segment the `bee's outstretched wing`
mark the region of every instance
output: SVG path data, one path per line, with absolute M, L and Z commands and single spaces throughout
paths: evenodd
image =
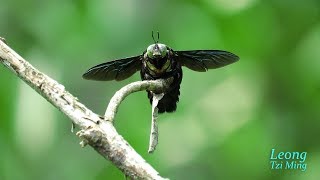
M 222 67 L 235 62 L 239 60 L 238 56 L 232 53 L 226 51 L 218 50 L 193 50 L 189 51 L 176 51 L 178 58 L 177 58 L 181 65 L 185 66 L 192 70 L 203 72 L 208 70 L 206 69 L 213 69 Z
M 114 80 L 119 81 L 123 80 L 131 76 L 137 71 L 141 69 L 142 63 L 141 56 L 133 56 L 135 57 L 131 57 L 112 61 L 100 64 L 93 67 L 88 70 L 84 73 L 82 77 L 85 79 L 91 80 L 104 81 Z

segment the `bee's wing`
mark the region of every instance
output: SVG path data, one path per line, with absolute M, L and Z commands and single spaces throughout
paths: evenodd
M 213 69 L 222 67 L 235 62 L 239 60 L 238 56 L 232 53 L 226 51 L 218 50 L 193 50 L 189 51 L 176 51 L 176 52 L 178 56 L 178 60 L 181 64 L 182 65 L 187 67 L 192 70 L 203 72 L 208 70 L 206 69 Z
M 141 55 L 137 56 L 121 59 L 108 62 L 97 65 L 91 68 L 84 73 L 82 77 L 85 79 L 91 80 L 106 81 L 113 80 L 120 81 L 125 79 L 129 77 L 135 73 L 137 71 L 141 69 L 142 64 Z

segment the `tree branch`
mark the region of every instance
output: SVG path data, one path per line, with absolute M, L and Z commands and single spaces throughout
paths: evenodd
M 77 98 L 64 89 L 65 87 L 35 68 L 4 43 L 0 37 L 0 61 L 20 78 L 24 81 L 41 95 L 49 102 L 70 118 L 71 121 L 81 129 L 77 134 L 82 140 L 81 145 L 84 146 L 88 144 L 101 154 L 104 158 L 108 159 L 126 175 L 133 179 L 163 179 L 156 170 L 143 159 L 117 132 L 112 123 L 120 103 L 125 97 L 134 92 L 149 89 L 147 90 L 163 92 L 170 85 L 170 80 L 141 81 L 132 83 L 126 86 L 116 93 L 109 103 L 106 113 L 106 121 L 79 102 Z
M 113 122 L 116 113 L 117 113 L 120 103 L 130 94 L 138 91 L 149 90 L 154 92 L 161 93 L 165 91 L 173 81 L 173 78 L 167 78 L 169 79 L 164 79 L 149 81 L 140 81 L 131 83 L 123 87 L 118 91 L 115 94 L 111 99 L 106 110 L 105 115 L 105 119 L 109 121 Z
M 150 153 L 154 152 L 155 149 L 158 143 L 158 126 L 157 124 L 158 110 L 157 106 L 159 101 L 163 98 L 164 94 L 164 93 L 157 94 L 153 93 L 152 110 L 152 117 L 151 128 L 149 144 L 148 152 Z

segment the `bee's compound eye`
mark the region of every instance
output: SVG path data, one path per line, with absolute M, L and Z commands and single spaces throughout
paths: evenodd
M 162 57 L 165 57 L 167 54 L 167 46 L 164 44 L 158 44 L 159 50 L 161 54 Z
M 147 51 L 148 52 L 146 52 L 148 57 L 150 58 L 154 58 L 153 53 L 154 55 L 154 50 L 155 44 L 151 44 L 153 45 L 148 46 Z

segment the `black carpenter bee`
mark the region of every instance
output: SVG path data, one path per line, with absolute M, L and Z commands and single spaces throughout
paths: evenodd
M 159 113 L 172 112 L 176 110 L 179 99 L 180 91 L 180 84 L 182 80 L 182 65 L 192 70 L 200 72 L 204 72 L 208 70 L 222 67 L 238 61 L 239 57 L 232 53 L 221 50 L 199 50 L 179 51 L 175 51 L 166 45 L 164 44 L 158 43 L 159 39 L 159 32 L 157 41 L 156 42 L 152 32 L 152 37 L 155 43 L 151 45 L 140 55 L 127 58 L 110 61 L 92 67 L 83 74 L 83 78 L 90 80 L 105 81 L 113 80 L 120 81 L 125 79 L 131 76 L 140 69 L 141 80 L 154 80 L 156 79 L 173 77 L 174 78 L 172 83 L 162 99 L 159 102 L 157 106 Z M 150 102 L 152 104 L 153 95 L 151 91 L 147 91 Z

